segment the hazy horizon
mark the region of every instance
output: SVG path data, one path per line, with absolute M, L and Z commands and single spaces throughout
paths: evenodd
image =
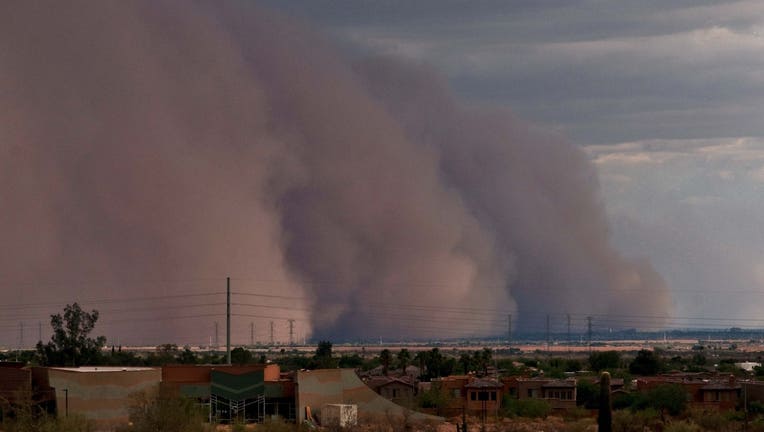
M 48 316 L 75 301 L 102 314 L 96 330 L 114 343 L 208 343 L 225 325 L 225 277 L 232 277 L 234 343 L 285 341 L 302 339 L 449 338 L 501 334 L 511 314 L 515 331 L 541 331 L 549 314 L 558 328 L 584 329 L 589 315 L 600 329 L 764 327 L 757 314 L 764 292 L 763 231 L 759 226 L 764 159 L 758 48 L 764 47 L 764 6 L 751 2 L 673 2 L 669 5 L 598 2 L 396 1 L 168 2 L 73 3 L 67 9 L 12 1 L 0 6 L 0 82 L 0 206 L 0 346 L 12 347 L 49 337 Z

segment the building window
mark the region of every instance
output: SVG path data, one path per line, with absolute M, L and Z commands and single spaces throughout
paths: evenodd
M 493 392 L 490 392 L 490 398 L 492 401 L 496 401 L 497 395 L 495 391 L 491 391 Z
M 473 392 L 470 392 L 470 399 L 473 401 L 477 400 L 476 392 L 475 391 L 471 391 Z
M 392 396 L 393 398 L 397 398 L 398 396 L 398 390 L 396 389 L 392 389 Z

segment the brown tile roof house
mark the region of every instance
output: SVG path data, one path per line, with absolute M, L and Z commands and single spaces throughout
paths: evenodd
M 503 394 L 503 384 L 498 381 L 490 379 L 474 379 L 465 386 L 466 410 L 471 413 L 479 413 L 483 415 L 496 415 L 500 407 Z
M 637 391 L 646 392 L 660 385 L 673 384 L 682 386 L 688 394 L 691 407 L 723 411 L 734 410 L 738 401 L 742 394 L 742 387 L 733 375 L 726 377 L 708 377 L 700 375 L 668 375 L 670 376 L 645 377 L 637 379 Z
M 407 376 L 401 377 L 373 377 L 367 380 L 366 384 L 376 392 L 387 399 L 402 405 L 407 405 L 411 404 L 415 395 L 417 387 L 415 382 Z
M 512 397 L 519 399 L 542 399 L 548 402 L 553 411 L 566 411 L 576 408 L 576 387 L 577 383 L 576 379 L 571 378 L 562 380 L 547 378 L 535 378 L 511 377 L 503 380 L 505 391 Z

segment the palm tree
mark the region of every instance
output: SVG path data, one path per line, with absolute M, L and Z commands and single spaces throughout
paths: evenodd
M 402 372 L 405 374 L 407 366 L 408 366 L 411 360 L 411 356 L 410 352 L 403 347 L 397 355 L 398 364 Z
M 386 377 L 388 374 L 388 370 L 390 365 L 392 361 L 392 355 L 389 349 L 385 349 L 381 351 L 380 356 L 380 361 L 383 367 L 383 373 Z

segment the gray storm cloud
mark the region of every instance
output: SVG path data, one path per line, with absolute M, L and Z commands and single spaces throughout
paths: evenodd
M 186 281 L 200 276 L 243 275 L 238 289 L 294 299 L 277 307 L 308 323 L 304 331 L 332 338 L 461 336 L 501 332 L 507 317 L 495 311 L 512 311 L 528 329 L 544 313 L 665 315 L 670 309 L 668 290 L 649 264 L 626 261 L 610 245 L 594 169 L 580 150 L 499 110 L 467 108 L 453 98 L 434 72 L 391 59 L 349 60 L 318 35 L 299 24 L 244 2 L 73 2 L 65 8 L 33 2 L 5 2 L 0 7 L 0 112 L 0 279 L 4 305 L 44 303 L 48 298 L 62 299 L 157 296 L 157 288 L 135 280 Z M 198 333 L 185 321 L 170 321 L 157 328 L 116 327 L 113 332 L 129 339 L 130 332 L 154 331 L 167 338 Z M 483 319 L 448 320 L 447 313 L 486 311 Z M 75 285 L 76 280 L 109 280 L 109 292 L 97 284 Z M 259 328 L 275 312 L 260 310 Z M 208 289 L 184 286 L 178 292 Z M 147 310 L 143 322 L 155 316 Z

